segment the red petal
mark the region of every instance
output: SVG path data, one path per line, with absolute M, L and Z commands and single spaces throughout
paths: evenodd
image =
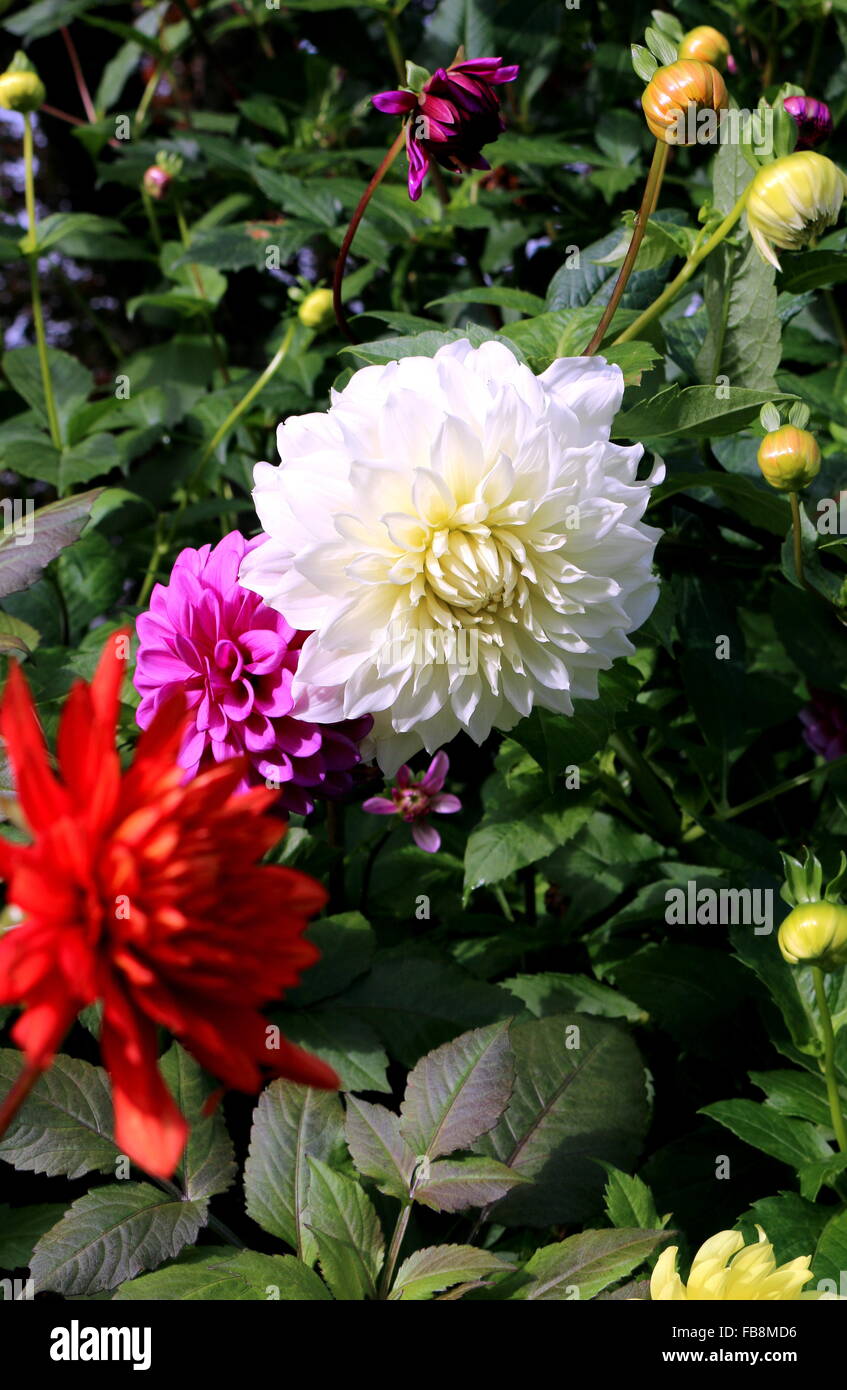
M 104 1061 L 112 1082 L 116 1145 L 136 1163 L 154 1176 L 165 1178 L 172 1176 L 188 1139 L 189 1128 L 166 1086 L 158 1069 L 155 1025 L 133 1006 L 118 988 L 112 984 L 105 994 L 101 1046 Z
M 45 743 L 28 686 L 19 666 L 15 662 L 10 671 L 0 710 L 0 729 L 12 768 L 16 794 L 30 828 L 36 832 L 47 827 L 57 818 L 72 813 L 69 800 L 50 769 Z

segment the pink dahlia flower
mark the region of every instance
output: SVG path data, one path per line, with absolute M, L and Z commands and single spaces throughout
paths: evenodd
M 312 810 L 315 791 L 331 796 L 345 793 L 351 784 L 350 770 L 360 761 L 359 742 L 371 729 L 371 717 L 325 725 L 300 720 L 290 687 L 306 632 L 296 630 L 258 596 L 240 587 L 237 577 L 244 555 L 267 538 L 260 536 L 249 542 L 235 530 L 213 547 L 186 548 L 177 556 L 168 585 L 156 584 L 148 611 L 137 618 L 139 646 L 134 683 L 142 698 L 136 719 L 146 730 L 159 707 L 178 689 L 187 695 L 188 723 L 177 761 L 190 775 L 240 754 L 246 756 L 247 768 L 237 790 L 264 783 L 279 783 L 283 807 L 302 814 Z
M 409 164 L 408 186 L 410 199 L 419 199 L 424 179 L 432 158 L 449 170 L 487 169 L 491 166 L 481 155 L 482 147 L 496 139 L 506 126 L 500 114 L 500 98 L 494 86 L 514 81 L 520 71 L 518 65 L 503 65 L 500 57 L 485 57 L 458 63 L 448 69 L 440 68 L 424 82 L 420 92 L 400 89 L 377 93 L 371 101 L 383 113 L 407 116 L 406 141 Z
M 389 796 L 375 796 L 363 802 L 363 811 L 381 815 L 398 815 L 406 822 L 411 824 L 413 839 L 420 848 L 431 854 L 439 850 L 441 842 L 440 833 L 426 820 L 431 813 L 450 814 L 461 810 L 461 800 L 456 796 L 442 791 L 449 767 L 449 759 L 445 752 L 439 751 L 435 755 L 426 773 L 416 781 L 407 765 L 400 766 Z

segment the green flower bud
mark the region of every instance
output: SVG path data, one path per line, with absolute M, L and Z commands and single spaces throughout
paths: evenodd
M 780 926 L 778 936 L 779 947 L 784 958 L 790 965 L 815 965 L 827 971 L 835 970 L 847 963 L 847 907 L 827 901 L 800 903 L 789 914 Z
M 327 288 L 313 290 L 305 297 L 298 307 L 298 316 L 301 323 L 306 327 L 312 329 L 321 329 L 329 326 L 334 316 L 332 291 Z
M 14 111 L 22 114 L 37 111 L 43 104 L 46 97 L 46 90 L 30 60 L 21 52 L 17 52 L 14 56 L 7 70 L 0 75 L 0 108 Z

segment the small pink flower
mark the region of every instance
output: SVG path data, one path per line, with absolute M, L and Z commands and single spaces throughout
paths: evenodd
M 408 765 L 401 766 L 397 772 L 395 785 L 391 788 L 390 797 L 378 796 L 370 798 L 363 803 L 363 810 L 378 815 L 398 815 L 412 826 L 412 835 L 415 842 L 422 850 L 432 854 L 440 848 L 441 840 L 439 832 L 426 822 L 430 813 L 451 814 L 462 810 L 458 796 L 441 792 L 450 766 L 446 752 L 439 751 L 433 758 L 428 769 L 419 780 L 415 780 Z
M 833 122 L 830 109 L 825 102 L 805 96 L 791 96 L 783 99 L 783 105 L 794 120 L 798 131 L 797 150 L 810 149 L 828 138 L 832 134 Z

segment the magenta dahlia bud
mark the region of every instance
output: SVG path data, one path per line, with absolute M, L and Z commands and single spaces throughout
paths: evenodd
M 171 184 L 172 177 L 169 171 L 158 165 L 152 165 L 145 172 L 143 176 L 143 186 L 148 195 L 157 200 L 164 198 Z
M 503 65 L 500 57 L 484 57 L 454 64 L 449 69 L 439 68 L 430 76 L 409 65 L 411 80 L 417 75 L 426 77 L 419 89 L 397 89 L 376 94 L 372 100 L 378 111 L 407 116 L 406 139 L 409 167 L 408 185 L 410 198 L 415 201 L 419 198 L 425 177 L 432 159 L 451 171 L 465 172 L 469 169 L 487 169 L 492 166 L 480 155 L 482 147 L 496 139 L 506 126 L 500 113 L 500 98 L 494 87 L 515 80 L 519 72 L 519 65 Z
M 809 97 L 796 95 L 784 98 L 783 103 L 785 108 L 794 120 L 798 131 L 797 150 L 810 149 L 829 138 L 833 127 L 831 111 L 825 102 Z
M 359 743 L 371 729 L 370 717 L 324 725 L 300 719 L 291 688 L 306 632 L 295 630 L 257 595 L 242 588 L 237 579 L 243 557 L 267 538 L 262 535 L 249 542 L 235 530 L 213 547 L 185 548 L 176 559 L 168 585 L 156 584 L 148 611 L 137 618 L 139 645 L 134 683 L 142 698 L 136 716 L 140 726 L 147 729 L 157 709 L 178 689 L 187 695 L 188 721 L 178 760 L 189 776 L 235 756 L 245 757 L 245 770 L 238 791 L 257 785 L 278 786 L 284 808 L 304 815 L 313 808 L 315 793 L 336 796 L 350 789 L 352 768 L 360 761 Z
M 843 704 L 832 694 L 819 690 L 813 690 L 810 705 L 799 711 L 799 718 L 803 727 L 803 737 L 808 747 L 816 754 L 830 762 L 847 754 L 847 713 Z

